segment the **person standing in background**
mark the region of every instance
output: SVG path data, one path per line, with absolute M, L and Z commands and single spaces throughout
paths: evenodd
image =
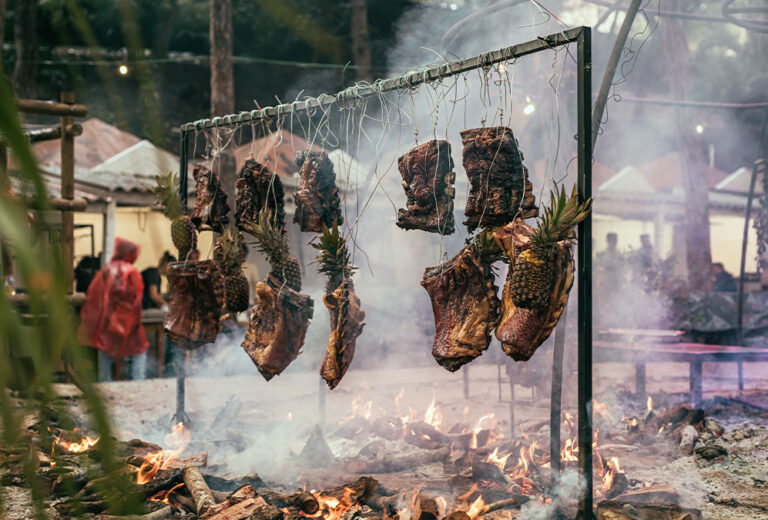
M 141 275 L 134 265 L 139 253 L 139 246 L 127 240 L 116 238 L 113 256 L 109 264 L 97 273 L 88 289 L 85 303 L 81 311 L 81 323 L 77 335 L 83 343 L 98 350 L 98 381 L 112 381 L 112 367 L 116 358 L 131 358 L 131 373 L 133 379 L 144 379 L 146 374 L 146 359 L 149 345 L 141 322 L 142 314 L 143 283 Z
M 141 275 L 144 287 L 142 302 L 142 308 L 145 309 L 157 308 L 167 310 L 167 303 L 161 294 L 162 279 L 167 276 L 167 269 L 169 264 L 177 259 L 166 250 L 160 259 L 157 267 L 150 267 L 141 272 Z
M 724 269 L 724 265 L 718 262 L 712 264 L 713 288 L 714 292 L 738 292 L 738 287 L 735 278 Z

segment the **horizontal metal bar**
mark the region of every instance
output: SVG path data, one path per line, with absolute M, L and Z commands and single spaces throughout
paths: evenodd
M 36 100 L 20 99 L 16 99 L 16 104 L 19 112 L 63 116 L 85 117 L 87 111 L 87 106 L 80 104 L 70 104 L 51 101 Z
M 378 81 L 373 84 L 362 84 L 351 87 L 334 95 L 326 95 L 286 104 L 233 114 L 187 123 L 181 126 L 182 133 L 210 128 L 236 125 L 242 123 L 274 118 L 280 115 L 327 106 L 338 102 L 342 103 L 351 102 L 377 94 L 416 87 L 420 85 L 512 59 L 528 55 L 539 51 L 564 45 L 576 41 L 584 28 L 578 27 L 494 51 L 490 51 L 472 58 L 451 62 L 430 68 L 423 71 L 415 70 L 394 78 Z

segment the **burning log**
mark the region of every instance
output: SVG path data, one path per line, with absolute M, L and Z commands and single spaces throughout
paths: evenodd
M 204 514 L 215 505 L 215 501 L 210 490 L 198 468 L 194 466 L 186 466 L 182 471 L 182 477 L 186 487 L 194 500 L 196 512 L 200 515 Z
M 411 516 L 411 520 L 438 520 L 439 516 L 439 508 L 436 500 L 432 497 L 419 492 L 418 495 L 414 501 L 414 507 Z
M 474 461 L 472 464 L 472 481 L 479 482 L 484 480 L 510 484 L 511 482 L 500 467 L 496 464 L 490 462 L 480 461 Z
M 694 446 L 698 438 L 698 432 L 695 427 L 689 424 L 685 426 L 681 433 L 680 448 L 681 452 L 686 455 L 690 455 L 693 451 Z
M 304 514 L 312 516 L 316 514 L 320 509 L 320 505 L 318 499 L 310 493 L 299 489 L 297 492 L 289 495 L 284 495 L 274 492 L 269 491 L 260 493 L 259 496 L 263 497 L 270 504 L 280 509 L 293 507 L 301 510 Z
M 484 505 L 478 511 L 476 517 L 481 516 L 496 511 L 509 508 L 518 508 L 529 500 L 529 498 L 525 496 L 516 496 L 510 498 Z
M 356 459 L 349 460 L 344 464 L 344 468 L 348 471 L 354 473 L 392 473 L 422 466 L 428 464 L 445 461 L 450 455 L 450 448 L 446 447 L 440 449 L 408 456 L 392 457 L 387 459 L 367 461 Z
M 635 520 L 639 518 L 646 520 L 702 520 L 702 516 L 700 511 L 694 509 L 684 508 L 678 505 L 658 504 L 642 504 L 619 501 L 604 501 L 598 504 L 598 520 Z
M 469 515 L 466 512 L 462 511 L 454 511 L 446 516 L 443 520 L 471 520 Z

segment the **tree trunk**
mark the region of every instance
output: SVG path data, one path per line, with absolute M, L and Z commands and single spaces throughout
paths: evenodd
M 710 224 L 705 159 L 697 143 L 694 123 L 683 109 L 677 108 L 675 112 L 675 120 L 677 128 L 677 144 L 682 159 L 686 222 L 685 231 L 686 261 L 687 265 L 689 289 L 694 292 L 704 292 L 712 289 L 711 262 Z M 681 20 L 666 17 L 662 22 L 662 36 L 665 55 L 664 59 L 672 98 L 682 100 L 687 98 L 687 86 L 691 73 L 690 52 L 686 36 L 686 28 Z M 679 0 L 669 0 L 673 5 L 667 5 L 670 10 L 680 9 Z
M 158 20 L 153 41 L 152 54 L 153 58 L 165 58 L 168 56 L 170 41 L 173 35 L 173 28 L 175 23 L 176 15 L 178 8 L 178 0 L 168 0 L 160 2 L 157 9 L 161 14 Z
M 232 0 L 210 0 L 210 33 L 211 99 L 211 117 L 226 115 L 234 112 L 233 54 L 232 4 Z
M 16 96 L 20 98 L 34 98 L 36 91 L 36 72 L 37 66 L 36 62 L 38 54 L 36 31 L 36 17 L 38 4 L 38 0 L 16 0 L 14 35 L 16 48 L 16 62 L 13 77 L 13 83 Z
M 368 22 L 366 0 L 351 0 L 351 21 L 353 62 L 357 66 L 356 81 L 364 81 L 371 82 L 373 78 L 372 74 L 371 51 L 368 26 Z
M 0 0 L 0 47 L 4 41 L 4 37 L 5 37 L 4 33 L 6 17 L 7 7 L 7 0 Z M 0 63 L 0 68 L 2 68 L 2 63 Z

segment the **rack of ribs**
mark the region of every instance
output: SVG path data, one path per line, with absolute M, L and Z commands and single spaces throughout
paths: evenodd
M 285 226 L 284 191 L 283 185 L 278 175 L 274 173 L 265 166 L 249 158 L 245 163 L 239 174 L 236 184 L 236 203 L 235 222 L 238 228 L 243 229 L 242 225 L 246 222 L 257 222 L 259 213 L 263 209 L 267 210 L 269 219 L 282 230 Z
M 406 208 L 398 211 L 397 225 L 404 230 L 415 229 L 449 235 L 455 231 L 453 211 L 455 190 L 452 185 L 455 180 L 454 163 L 451 157 L 451 147 L 447 140 L 432 140 L 413 149 L 398 159 L 398 168 L 403 180 L 402 184 L 407 197 Z
M 193 168 L 193 177 L 196 183 L 196 196 L 195 205 L 190 217 L 192 221 L 198 229 L 204 226 L 220 233 L 229 221 L 229 206 L 226 193 L 223 191 L 220 176 L 200 163 Z
M 221 272 L 213 260 L 174 262 L 169 264 L 168 271 L 171 298 L 169 304 L 169 309 L 164 322 L 164 330 L 166 335 L 186 347 L 200 346 L 214 341 L 221 327 L 220 322 L 224 301 L 224 287 Z
M 334 389 L 342 379 L 352 361 L 355 351 L 356 341 L 363 329 L 365 316 L 365 312 L 360 308 L 360 301 L 354 291 L 354 285 L 351 279 L 345 279 L 337 289 L 324 297 L 324 304 L 330 310 L 331 329 L 326 354 L 321 367 L 321 375 L 326 381 L 330 389 Z
M 511 221 L 516 217 L 529 218 L 538 215 L 531 184 L 528 180 L 528 172 L 522 162 L 523 156 L 510 129 L 506 127 L 471 128 L 460 132 L 463 145 L 463 164 L 470 182 L 470 188 L 465 211 L 466 219 L 465 223 L 471 231 L 478 227 L 500 226 Z
M 294 196 L 296 207 L 294 215 L 294 222 L 299 224 L 301 231 L 308 232 L 322 232 L 323 226 L 331 228 L 336 221 L 340 226 L 343 222 L 340 207 L 339 191 L 335 184 L 336 176 L 333 165 L 325 151 L 307 151 L 296 152 L 296 162 L 299 168 L 300 186 Z
M 258 283 L 256 287 L 257 301 L 252 311 L 244 338 L 241 345 L 251 358 L 264 378 L 268 381 L 273 377 L 280 374 L 299 354 L 313 313 L 313 301 L 308 295 L 298 293 L 270 274 L 266 280 Z
M 426 269 L 421 284 L 429 293 L 434 314 L 436 330 L 432 353 L 437 362 L 452 373 L 482 354 L 489 346 L 492 331 L 495 327 L 498 319 L 499 301 L 491 267 L 480 255 L 475 244 L 470 244 L 452 258 L 437 266 Z

